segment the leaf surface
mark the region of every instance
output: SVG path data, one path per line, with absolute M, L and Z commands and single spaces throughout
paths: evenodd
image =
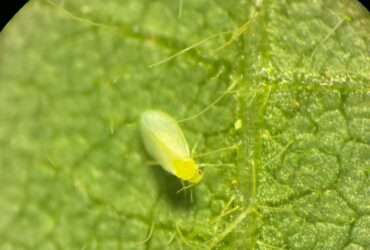
M 369 249 L 370 213 L 370 62 L 369 58 L 370 30 L 370 15 L 358 2 L 350 0 L 288 1 L 157 0 L 97 1 L 66 0 L 62 1 L 30 1 L 0 35 L 0 249 L 331 249 L 362 250 Z M 202 183 L 192 189 L 178 193 L 181 183 L 157 166 L 152 166 L 141 142 L 137 124 L 138 116 L 147 109 L 158 109 L 169 113 L 178 120 L 193 117 L 180 123 L 191 145 L 196 145 L 197 162 L 208 163 Z

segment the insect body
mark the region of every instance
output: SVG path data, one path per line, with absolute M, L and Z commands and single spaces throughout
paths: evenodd
M 153 111 L 146 111 L 141 115 L 140 124 L 140 128 L 142 137 L 145 147 L 148 152 L 165 170 L 183 180 L 193 183 L 197 183 L 201 181 L 203 175 L 202 174 L 197 163 L 192 159 L 188 144 L 184 135 L 176 120 L 164 112 L 151 110 Z

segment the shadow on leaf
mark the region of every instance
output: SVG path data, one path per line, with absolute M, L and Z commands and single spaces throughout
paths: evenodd
M 161 197 L 164 197 L 172 207 L 179 209 L 183 209 L 185 210 L 193 206 L 195 202 L 195 193 L 194 189 L 188 190 L 179 191 L 183 186 L 180 180 L 176 177 L 168 173 L 161 168 L 160 165 L 153 165 L 148 167 L 152 173 L 156 181 L 158 189 L 160 193 Z

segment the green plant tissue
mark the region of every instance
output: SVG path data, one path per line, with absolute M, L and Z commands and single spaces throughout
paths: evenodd
M 34 250 L 218 249 L 222 250 L 249 249 L 268 250 L 279 249 L 368 250 L 370 245 L 370 16 L 368 11 L 355 0 L 319 0 L 315 1 L 291 0 L 110 0 L 33 0 L 20 10 L 0 35 L 0 250 Z M 181 181 L 153 164 L 143 146 L 137 124 L 140 114 L 147 109 L 162 110 L 180 121 L 181 126 L 197 161 L 205 164 L 203 180 L 197 185 L 181 191 Z

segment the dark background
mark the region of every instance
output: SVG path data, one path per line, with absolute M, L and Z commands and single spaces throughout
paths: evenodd
M 368 10 L 370 11 L 370 0 L 360 0 L 360 1 L 367 9 Z
M 0 4 L 0 30 L 4 29 L 3 28 L 12 17 L 17 13 L 20 8 L 24 6 L 24 4 L 28 2 L 27 0 L 8 0 L 6 1 L 1 1 Z M 369 11 L 370 1 L 370 0 L 359 0 Z
M 7 0 L 3 1 L 0 1 L 0 30 L 3 30 L 4 27 L 8 22 L 18 11 L 26 2 L 29 2 L 26 0 Z

